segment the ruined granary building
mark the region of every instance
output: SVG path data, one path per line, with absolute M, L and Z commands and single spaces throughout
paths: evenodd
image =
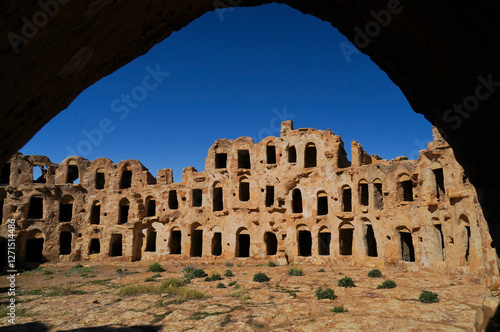
M 91 260 L 125 260 L 129 261 L 197 257 L 203 260 L 257 258 L 282 262 L 291 261 L 333 262 L 345 264 L 400 267 L 412 271 L 427 269 L 442 272 L 456 271 L 498 288 L 497 258 L 474 187 L 469 183 L 446 141 L 434 129 L 434 139 L 415 161 L 400 157 L 390 161 L 368 155 L 357 142 L 351 142 L 352 162 L 348 160 L 341 138 L 329 130 L 294 129 L 291 120 L 282 124 L 280 137 L 269 137 L 256 144 L 248 136 L 233 140 L 219 139 L 209 148 L 203 173 L 191 167 L 184 168 L 181 183 L 174 183 L 171 169 L 161 169 L 155 179 L 139 161 L 127 160 L 116 164 L 105 157 L 90 161 L 80 157 L 68 157 L 59 165 L 51 162 L 47 157 L 16 154 L 2 170 L 0 192 L 2 218 L 1 237 L 7 238 L 7 219 L 16 220 L 17 257 L 20 262 Z M 33 170 L 41 168 L 39 177 Z

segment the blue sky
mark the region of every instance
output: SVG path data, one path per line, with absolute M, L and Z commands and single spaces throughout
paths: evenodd
M 269 135 L 280 136 L 274 124 L 286 119 L 293 119 L 296 128 L 330 129 L 342 137 L 350 154 L 350 140 L 358 140 L 369 154 L 377 154 L 388 160 L 404 154 L 415 159 L 431 138 L 431 126 L 422 115 L 413 112 L 399 88 L 364 54 L 353 54 L 348 62 L 341 49 L 341 43 L 352 44 L 329 24 L 284 5 L 271 4 L 254 8 L 237 8 L 224 12 L 223 18 L 216 12 L 208 13 L 157 45 L 147 53 L 86 89 L 71 105 L 48 124 L 22 149 L 21 153 L 46 155 L 54 162 L 59 163 L 71 153 L 77 153 L 91 160 L 101 157 L 107 157 L 116 162 L 126 159 L 139 159 L 155 176 L 158 169 L 173 168 L 175 181 L 180 181 L 183 167 L 193 166 L 202 172 L 208 148 L 219 138 L 234 139 L 241 136 L 251 136 L 256 142 Z M 151 72 L 161 72 L 155 79 Z

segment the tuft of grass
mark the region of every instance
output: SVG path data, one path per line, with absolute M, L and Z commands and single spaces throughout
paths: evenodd
M 231 314 L 227 314 L 222 321 L 221 321 L 219 325 L 222 327 L 223 327 L 231 322 Z
M 218 283 L 216 287 L 217 288 L 226 288 L 226 286 L 222 283 Z
M 355 284 L 352 278 L 345 276 L 347 277 L 341 278 L 343 279 L 338 280 L 338 286 L 341 287 L 355 287 Z
M 161 289 L 165 289 L 169 287 L 181 287 L 185 285 L 184 281 L 180 280 L 182 279 L 175 278 L 171 278 L 164 281 L 163 282 L 160 287 Z
M 321 272 L 326 272 L 322 267 L 320 270 L 317 271 L 320 272 L 323 273 Z
M 233 267 L 233 263 L 229 262 L 226 262 L 225 265 L 227 267 Z
M 93 267 L 88 266 L 84 266 L 80 264 L 77 264 L 71 268 L 70 271 L 76 272 L 82 274 L 80 273 L 88 274 L 86 273 L 91 273 L 96 272 L 91 268 Z
M 374 278 L 378 278 L 382 277 L 382 274 L 380 270 L 378 269 L 372 269 L 374 270 L 369 271 L 367 275 L 369 276 L 367 277 Z
M 326 287 L 323 289 L 322 287 L 318 287 L 316 291 L 316 296 L 318 300 L 325 299 L 330 299 L 332 300 L 336 298 L 336 296 L 333 290 L 333 289 Z
M 228 296 L 231 297 L 242 299 L 247 299 L 251 298 L 248 295 L 248 290 L 243 288 L 239 288 L 241 289 L 238 289 L 229 294 Z M 236 290 L 236 287 L 235 288 Z
M 158 263 L 160 262 L 155 262 L 149 266 L 147 270 L 147 272 L 163 272 L 166 270 Z
M 377 289 L 387 289 L 396 288 L 397 285 L 396 284 L 393 280 L 386 280 L 379 285 L 378 284 Z
M 236 285 L 237 281 L 232 281 L 227 285 L 230 286 Z
M 269 261 L 267 265 L 269 267 L 273 267 L 277 266 L 277 264 L 271 261 Z
M 435 303 L 439 302 L 439 297 L 436 293 L 424 290 L 420 295 L 419 298 L 419 302 L 426 303 Z
M 119 289 L 118 294 L 124 296 L 132 296 L 147 293 L 160 293 L 159 288 L 153 285 L 129 285 Z
M 232 271 L 230 270 L 226 270 L 224 274 L 225 277 L 233 277 L 234 275 Z
M 157 278 L 161 277 L 161 274 L 160 273 L 156 273 L 156 274 L 145 279 L 145 282 L 149 282 L 156 281 Z
M 259 272 L 253 276 L 253 281 L 256 282 L 266 282 L 270 280 L 270 278 L 265 274 L 261 272 Z
M 208 282 L 212 281 L 216 281 L 221 280 L 221 275 L 218 273 L 214 273 L 209 277 L 207 277 L 203 280 Z
M 303 276 L 303 272 L 302 269 L 296 268 L 290 268 L 288 271 L 288 275 L 295 276 Z
M 337 306 L 329 310 L 332 312 L 335 313 L 341 313 L 348 312 L 348 310 L 342 306 Z
M 54 273 L 50 270 L 46 269 L 45 271 L 44 269 L 42 274 L 45 275 L 51 275 Z
M 242 287 L 238 284 L 236 284 L 234 288 L 235 289 L 239 289 Z
M 49 292 L 44 295 L 48 297 L 55 296 L 78 295 L 86 294 L 86 292 L 80 290 L 76 290 L 69 284 L 65 284 L 67 285 L 58 285 L 50 288 Z

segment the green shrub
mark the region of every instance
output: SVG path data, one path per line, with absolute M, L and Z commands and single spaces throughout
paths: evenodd
M 396 288 L 396 286 L 397 286 L 395 282 L 391 280 L 385 280 L 383 283 L 377 286 L 377 289 L 387 289 Z
M 226 270 L 224 274 L 225 277 L 233 277 L 234 275 L 231 270 Z
M 382 274 L 380 270 L 378 269 L 374 269 L 369 272 L 368 273 L 368 277 L 373 278 L 378 278 L 382 277 Z
M 236 285 L 237 281 L 231 281 L 228 285 L 228 286 L 232 286 Z
M 437 294 L 433 292 L 427 291 L 424 290 L 420 295 L 419 300 L 420 302 L 425 303 L 435 303 L 439 302 L 438 294 Z
M 188 283 L 193 279 L 196 278 L 202 278 L 207 277 L 207 275 L 203 269 L 199 269 L 195 268 L 192 266 L 186 266 L 182 271 L 184 274 L 184 276 L 187 284 Z
M 234 264 L 230 262 L 226 262 L 225 265 L 227 267 L 232 267 L 233 265 Z
M 218 283 L 216 287 L 217 288 L 226 288 L 226 286 L 222 283 Z
M 204 280 L 208 282 L 212 281 L 216 281 L 221 280 L 221 275 L 218 273 L 213 273 L 210 277 L 206 277 Z
M 317 271 L 319 272 L 326 272 L 323 268 L 319 270 Z
M 353 282 L 352 278 L 345 276 L 347 277 L 341 278 L 343 279 L 338 280 L 338 286 L 341 287 L 355 287 L 354 280 Z
M 348 310 L 342 306 L 337 306 L 329 310 L 332 312 L 335 313 L 341 313 L 348 312 Z
M 152 265 L 151 264 L 147 270 L 147 272 L 163 272 L 166 270 L 158 263 L 160 262 L 154 262 Z
M 269 267 L 273 267 L 277 266 L 277 264 L 271 261 L 269 261 L 267 265 Z
M 253 276 L 253 281 L 256 282 L 266 282 L 270 280 L 270 278 L 265 274 L 261 272 L 259 272 Z
M 296 268 L 290 268 L 288 271 L 288 275 L 295 276 L 303 276 L 303 272 L 302 269 Z
M 316 296 L 318 300 L 323 299 L 332 299 L 332 300 L 336 298 L 336 296 L 334 292 L 331 288 L 325 287 L 325 289 L 321 288 L 323 287 L 318 287 L 316 291 Z

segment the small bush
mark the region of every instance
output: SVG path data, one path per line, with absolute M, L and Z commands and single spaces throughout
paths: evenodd
M 50 288 L 50 290 L 45 296 L 49 297 L 54 296 L 59 296 L 72 295 L 76 294 L 79 295 L 87 293 L 85 292 L 80 290 L 76 290 L 69 284 L 65 284 L 67 285 L 58 285 Z
M 256 282 L 266 282 L 270 280 L 270 278 L 265 274 L 261 272 L 259 272 L 253 276 L 253 281 Z
M 377 289 L 387 289 L 396 288 L 396 286 L 397 286 L 395 282 L 391 280 L 386 280 L 379 285 L 378 284 Z
M 231 270 L 226 270 L 224 274 L 225 277 L 233 277 L 234 275 Z
M 277 264 L 271 261 L 269 261 L 267 265 L 269 267 L 273 267 L 277 266 Z
M 216 287 L 217 288 L 226 288 L 226 286 L 222 283 L 218 283 Z
M 319 272 L 326 272 L 323 268 L 319 270 L 317 271 Z
M 218 273 L 213 273 L 210 277 L 206 277 L 204 280 L 208 282 L 212 281 L 216 281 L 221 280 L 221 275 Z
M 302 269 L 296 268 L 290 268 L 288 271 L 288 275 L 295 276 L 303 276 L 303 272 Z
M 378 278 L 382 277 L 382 274 L 380 270 L 378 269 L 374 269 L 368 272 L 368 277 L 373 278 Z
M 207 275 L 203 269 L 197 269 L 191 266 L 188 266 L 183 269 L 183 270 L 186 283 L 189 283 L 192 279 L 197 278 L 202 278 L 207 277 Z
M 335 313 L 341 313 L 348 312 L 348 310 L 342 306 L 337 306 L 329 310 L 332 312 Z
M 352 278 L 345 276 L 347 277 L 341 278 L 343 279 L 338 280 L 338 286 L 341 287 L 355 287 L 354 280 L 353 282 Z
M 163 272 L 166 270 L 158 263 L 160 262 L 154 262 L 152 265 L 151 264 L 147 270 L 147 272 Z
M 424 290 L 420 295 L 419 300 L 420 302 L 425 303 L 435 303 L 439 302 L 438 294 L 437 294 L 433 292 L 427 291 Z
M 190 274 L 195 278 L 202 278 L 207 276 L 207 275 L 203 269 L 196 269 Z
M 180 287 L 184 286 L 185 283 L 181 280 L 176 278 L 171 278 L 162 282 L 161 287 L 160 285 L 160 290 L 163 291 L 168 288 L 171 287 Z
M 225 265 L 227 267 L 233 267 L 233 263 L 229 262 L 226 262 Z
M 228 286 L 232 286 L 236 285 L 237 281 L 231 281 L 228 285 Z
M 323 299 L 330 299 L 332 300 L 336 298 L 336 296 L 333 290 L 326 287 L 324 290 L 322 287 L 318 287 L 316 291 L 316 296 L 318 300 Z
M 43 275 L 50 275 L 54 273 L 50 270 L 43 270 Z

